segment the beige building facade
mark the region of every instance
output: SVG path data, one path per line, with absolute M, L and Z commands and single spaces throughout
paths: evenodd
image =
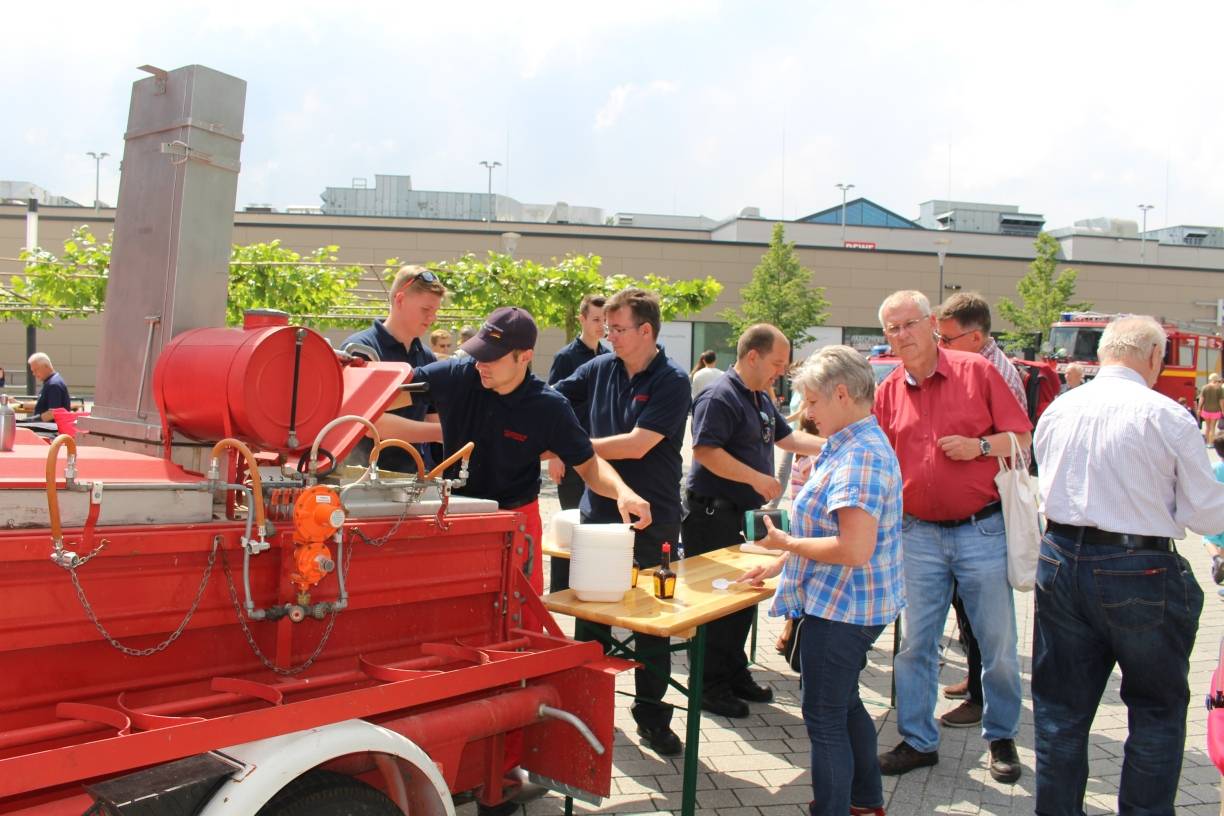
M 379 264 L 394 256 L 405 262 L 445 261 L 465 254 L 503 250 L 503 233 L 516 232 L 514 255 L 542 262 L 569 254 L 598 254 L 606 274 L 660 275 L 677 280 L 712 276 L 725 286 L 719 299 L 701 313 L 685 317 L 674 337 L 690 336 L 692 348 L 668 348 L 669 354 L 683 364 L 702 351 L 702 338 L 720 336 L 719 311 L 740 306 L 740 292 L 763 254 L 773 222 L 759 219 L 736 219 L 709 230 L 650 229 L 637 227 L 456 221 L 236 212 L 233 243 L 273 241 L 304 253 L 335 244 L 342 262 Z M 884 296 L 900 288 L 920 289 L 935 301 L 939 277 L 938 247 L 945 248 L 944 286 L 981 292 L 993 305 L 1002 297 L 1015 297 L 1017 281 L 1027 272 L 1033 242 L 1026 238 L 939 231 L 849 227 L 845 241 L 874 248 L 844 249 L 839 226 L 790 222 L 786 232 L 830 302 L 828 326 L 862 346 L 878 328 L 877 309 Z M 1072 234 L 1061 240 L 1069 265 L 1079 271 L 1077 296 L 1102 311 L 1144 313 L 1214 331 L 1216 299 L 1224 297 L 1224 249 L 1162 246 L 1147 240 L 1141 264 L 1139 241 Z M 98 316 L 64 321 L 38 332 L 38 349 L 49 354 L 75 393 L 92 393 L 101 330 Z M 87 223 L 101 239 L 112 231 L 114 211 L 47 207 L 40 209 L 39 244 L 56 254 L 74 227 Z M 0 204 L 0 276 L 21 273 L 18 254 L 26 241 L 25 207 Z M 9 390 L 24 382 L 25 327 L 12 320 L 0 327 L 0 363 L 9 373 Z M 564 339 L 559 330 L 547 330 L 541 335 L 536 370 L 544 373 Z M 336 339 L 346 332 L 327 332 Z

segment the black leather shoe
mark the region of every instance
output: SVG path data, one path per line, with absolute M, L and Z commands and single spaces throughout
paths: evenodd
M 730 718 L 743 718 L 749 716 L 749 709 L 746 703 L 740 699 L 726 686 L 717 686 L 703 690 L 701 708 L 712 713 Z
M 1014 740 L 1010 739 L 992 740 L 989 745 L 990 755 L 990 763 L 989 770 L 993 779 L 1001 783 L 1010 784 L 1015 782 L 1020 778 L 1022 770 Z
M 730 684 L 730 689 L 733 695 L 745 701 L 760 703 L 768 703 L 773 701 L 774 697 L 772 688 L 758 684 L 750 677 L 744 677 Z
M 667 725 L 656 728 L 651 728 L 639 725 L 637 731 L 642 740 L 642 745 L 662 756 L 673 756 L 680 755 L 683 751 L 683 745 L 678 736 Z
M 878 755 L 882 775 L 900 775 L 915 769 L 934 765 L 938 763 L 938 751 L 924 752 L 916 750 L 903 740 L 892 750 Z

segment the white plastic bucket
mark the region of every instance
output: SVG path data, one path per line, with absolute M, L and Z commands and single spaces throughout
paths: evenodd
M 550 524 L 552 540 L 555 546 L 568 549 L 571 545 L 574 529 L 580 524 L 580 509 L 570 509 L 560 511 L 552 516 Z
M 633 554 L 634 532 L 628 524 L 578 524 L 573 530 L 570 565 L 570 586 L 581 601 L 618 602 L 630 588 Z

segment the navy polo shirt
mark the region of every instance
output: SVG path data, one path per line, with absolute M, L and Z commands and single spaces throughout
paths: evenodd
M 651 505 L 652 521 L 678 523 L 681 518 L 679 487 L 682 473 L 681 451 L 691 398 L 688 376 L 658 346 L 658 352 L 645 370 L 630 378 L 622 361 L 613 354 L 601 355 L 584 364 L 554 387 L 574 404 L 587 403 L 591 437 L 596 439 L 627 433 L 638 427 L 662 434 L 664 438 L 639 459 L 609 460 L 625 483 Z M 621 517 L 614 500 L 596 494 L 587 489 L 580 505 L 583 518 L 596 523 L 617 523 Z
M 447 456 L 470 441 L 476 443 L 470 460 L 468 484 L 456 491 L 460 495 L 496 500 L 503 509 L 517 508 L 538 498 L 540 486 L 540 456 L 551 450 L 570 468 L 585 463 L 595 455 L 589 439 L 566 400 L 530 373 L 514 391 L 503 396 L 482 386 L 474 359 L 446 359 L 414 370 L 413 382 L 429 382 L 431 399 L 440 416 L 443 432 L 443 446 Z M 460 469 L 457 463 L 445 475 L 454 478 Z
M 369 328 L 356 333 L 345 339 L 342 344 L 357 343 L 368 345 L 378 351 L 381 362 L 396 362 L 410 364 L 414 369 L 436 361 L 435 354 L 421 343 L 420 338 L 414 338 L 407 347 L 386 329 L 382 320 L 375 319 Z M 386 448 L 379 455 L 379 467 L 406 473 L 416 472 L 416 466 L 408 454 L 398 448 Z M 414 396 L 412 405 L 393 410 L 389 413 L 412 420 L 423 421 L 428 413 L 433 413 L 430 397 Z M 373 444 L 369 437 L 363 437 L 355 451 L 367 463 Z M 424 456 L 429 445 L 415 445 Z
M 774 474 L 774 442 L 790 435 L 792 431 L 785 417 L 777 408 L 769 391 L 751 391 L 738 374 L 732 367 L 699 395 L 695 402 L 692 435 L 693 445 L 720 448 L 737 460 L 762 473 Z M 733 503 L 741 510 L 757 509 L 764 504 L 764 499 L 751 486 L 716 475 L 694 459 L 688 482 L 689 491 L 704 497 L 724 499 Z
M 558 351 L 554 359 L 547 378 L 548 385 L 553 385 L 567 378 L 583 364 L 600 355 L 610 353 L 610 349 L 605 346 L 601 340 L 592 351 L 579 337 Z M 573 409 L 584 429 L 589 432 L 588 404 L 573 403 Z
M 67 410 L 71 408 L 69 392 L 65 382 L 58 372 L 54 372 L 43 382 L 34 411 L 35 416 L 56 408 L 62 408 Z

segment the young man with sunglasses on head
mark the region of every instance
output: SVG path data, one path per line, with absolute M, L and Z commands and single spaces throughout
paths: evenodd
M 784 488 L 774 476 L 773 448 L 816 457 L 824 444 L 819 437 L 792 429 L 773 401 L 772 385 L 789 368 L 791 344 L 779 329 L 766 323 L 748 327 L 738 340 L 736 363 L 696 397 L 693 412 L 693 462 L 686 493 L 688 509 L 681 528 L 687 555 L 699 555 L 743 542 L 744 515 L 781 495 Z M 771 688 L 757 684 L 750 674 L 745 646 L 756 612 L 755 606 L 708 623 L 702 709 L 733 719 L 749 716 L 747 702 L 769 702 L 774 698 Z
M 898 728 L 903 741 L 878 757 L 883 775 L 896 775 L 938 763 L 939 730 L 934 715 L 938 684 L 938 643 L 944 627 L 955 582 L 982 650 L 984 706 L 981 734 L 989 743 L 989 772 L 994 780 L 1008 785 L 1019 779 L 1022 770 L 1015 745 L 1021 708 L 1021 691 L 1013 594 L 1007 578 L 1006 534 L 999 494 L 994 479 L 999 470 L 998 458 L 1012 453 L 1011 431 L 1022 451 L 1030 446 L 1032 424 L 996 369 L 980 355 L 941 349 L 936 339 L 935 319 L 926 296 L 916 291 L 897 291 L 884 300 L 878 316 L 893 352 L 903 362 L 881 382 L 876 392 L 874 414 L 897 454 L 903 481 L 903 569 L 908 605 L 903 614 L 903 641 L 895 662 Z
M 421 342 L 435 321 L 446 290 L 435 272 L 419 265 L 406 265 L 398 271 L 391 285 L 389 294 L 390 306 L 388 316 L 383 320 L 375 319 L 371 327 L 348 337 L 342 345 L 358 344 L 370 347 L 377 353 L 381 361 L 406 363 L 415 368 L 434 362 L 435 354 Z M 428 399 L 414 400 L 412 405 L 390 411 L 382 415 L 376 425 L 383 436 L 425 443 L 442 441 L 442 433 L 436 412 L 432 410 Z M 410 455 L 396 448 L 389 448 L 380 453 L 379 466 L 402 472 L 415 472 Z M 366 463 L 373 443 L 368 437 L 362 439 L 354 453 Z M 429 445 L 421 445 L 423 455 Z
M 691 399 L 688 374 L 668 358 L 657 342 L 661 321 L 658 296 L 651 292 L 631 287 L 614 295 L 604 304 L 612 355 L 599 355 L 553 386 L 574 405 L 586 405 L 594 450 L 611 464 L 629 486 L 649 501 L 654 520 L 650 527 L 636 532 L 633 555 L 643 569 L 660 564 L 662 543 L 676 544 L 680 536 L 681 508 L 679 487 L 682 474 L 681 452 Z M 670 730 L 672 707 L 662 703 L 671 673 L 667 638 L 636 635 L 638 661 L 655 669 L 635 671 L 636 698 L 632 712 L 645 746 L 663 755 L 679 755 L 683 749 L 680 739 Z M 587 489 L 580 504 L 583 523 L 604 523 L 620 521 L 615 504 Z

